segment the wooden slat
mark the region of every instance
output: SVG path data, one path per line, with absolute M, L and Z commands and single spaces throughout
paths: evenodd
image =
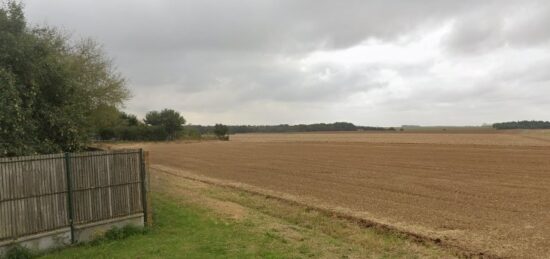
M 55 154 L 9 158 L 0 158 L 0 241 L 67 227 L 69 223 L 68 219 L 66 170 L 64 154 Z M 70 163 L 73 192 L 73 208 L 75 224 L 82 224 L 139 213 L 143 211 L 140 183 L 140 153 L 135 150 L 118 150 L 114 151 L 87 152 L 70 155 Z

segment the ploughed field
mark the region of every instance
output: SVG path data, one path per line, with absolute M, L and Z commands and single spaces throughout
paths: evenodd
M 192 143 L 164 143 L 146 144 L 145 148 L 150 150 L 151 164 L 175 168 L 201 176 L 242 183 L 315 201 L 337 208 L 344 208 L 371 220 L 409 232 L 441 239 L 443 244 L 495 256 L 531 258 L 550 258 L 550 136 L 548 132 L 516 132 L 442 133 L 314 133 L 292 134 L 245 134 L 232 136 L 230 141 L 215 141 Z

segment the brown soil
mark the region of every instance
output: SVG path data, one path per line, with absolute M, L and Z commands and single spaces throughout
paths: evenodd
M 517 133 L 511 134 L 413 134 L 355 133 L 341 134 L 332 133 L 328 134 L 258 134 L 233 136 L 230 142 L 173 143 L 146 144 L 145 148 L 151 151 L 151 163 L 180 169 L 207 177 L 242 183 L 264 189 L 317 200 L 335 207 L 343 208 L 372 220 L 406 231 L 428 236 L 471 250 L 504 257 L 533 258 L 547 258 L 550 254 L 550 146 L 546 135 L 542 136 Z
M 406 133 L 401 132 L 324 132 L 276 134 L 265 134 L 261 133 L 251 134 L 240 134 L 231 136 L 231 141 L 244 142 L 320 142 L 362 142 L 373 143 L 434 144 L 473 145 L 505 145 L 538 146 L 550 146 L 550 131 L 542 130 L 537 130 L 521 131 L 517 130 L 495 131 L 463 131 L 456 130 L 452 131 L 435 133 L 432 131 Z

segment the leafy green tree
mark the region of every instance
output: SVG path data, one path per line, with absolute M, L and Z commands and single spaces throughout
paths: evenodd
M 151 111 L 147 113 L 144 120 L 144 123 L 151 126 L 158 126 L 162 124 L 162 118 L 161 120 L 160 112 L 156 111 Z
M 0 112 L 0 136 L 1 140 L 0 145 L 1 156 L 26 154 L 32 148 L 26 144 L 28 141 L 25 133 L 30 125 L 27 124 L 26 116 L 22 108 L 22 101 L 15 85 L 13 75 L 2 69 L 0 69 L 0 97 L 3 103 Z
M 229 130 L 228 126 L 221 124 L 216 124 L 214 127 L 214 134 L 220 139 L 224 140 L 228 140 L 228 134 Z
M 97 136 L 103 129 L 111 128 L 111 129 L 115 128 L 125 121 L 121 118 L 121 114 L 117 108 L 112 106 L 100 105 L 90 116 L 90 125 L 92 126 L 91 130 L 93 135 Z
M 176 139 L 177 135 L 183 128 L 183 126 L 187 121 L 177 112 L 173 110 L 169 109 L 165 109 L 159 112 L 157 111 L 152 111 L 146 114 L 144 121 L 147 125 L 159 127 L 163 129 L 166 134 L 166 139 L 172 139 L 170 140 Z M 157 133 L 162 133 L 159 129 Z
M 136 126 L 140 125 L 140 122 L 135 115 L 131 114 L 129 114 L 122 112 L 120 116 L 121 116 L 121 119 L 125 121 L 128 126 Z
M 0 156 L 5 156 L 81 150 L 101 124 L 107 124 L 104 114 L 115 111 L 129 96 L 124 80 L 113 68 L 110 60 L 106 58 L 100 47 L 91 40 L 84 40 L 72 45 L 69 37 L 52 28 L 27 26 L 21 4 L 12 1 L 0 7 L 0 80 L 2 84 L 0 95 L 2 102 L 0 109 Z

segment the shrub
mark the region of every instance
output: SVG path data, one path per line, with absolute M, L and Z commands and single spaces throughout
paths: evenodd
M 229 140 L 229 136 L 227 135 L 229 130 L 228 126 L 221 124 L 216 124 L 214 127 L 214 134 L 221 140 Z
M 107 241 L 120 240 L 136 235 L 144 234 L 148 231 L 145 228 L 134 225 L 129 224 L 121 228 L 117 227 L 114 227 L 109 230 L 102 236 L 90 242 L 91 245 L 95 245 L 100 244 Z
M 31 250 L 25 247 L 18 245 L 11 247 L 6 253 L 3 258 L 8 259 L 26 259 L 35 258 L 36 256 Z
M 103 128 L 99 130 L 98 134 L 100 139 L 105 140 L 111 140 L 116 138 L 116 134 L 114 130 L 111 128 Z
M 145 229 L 142 227 L 137 226 L 133 225 L 127 225 L 121 228 L 115 227 L 106 232 L 105 237 L 108 240 L 117 240 L 124 239 L 131 236 L 145 233 Z

